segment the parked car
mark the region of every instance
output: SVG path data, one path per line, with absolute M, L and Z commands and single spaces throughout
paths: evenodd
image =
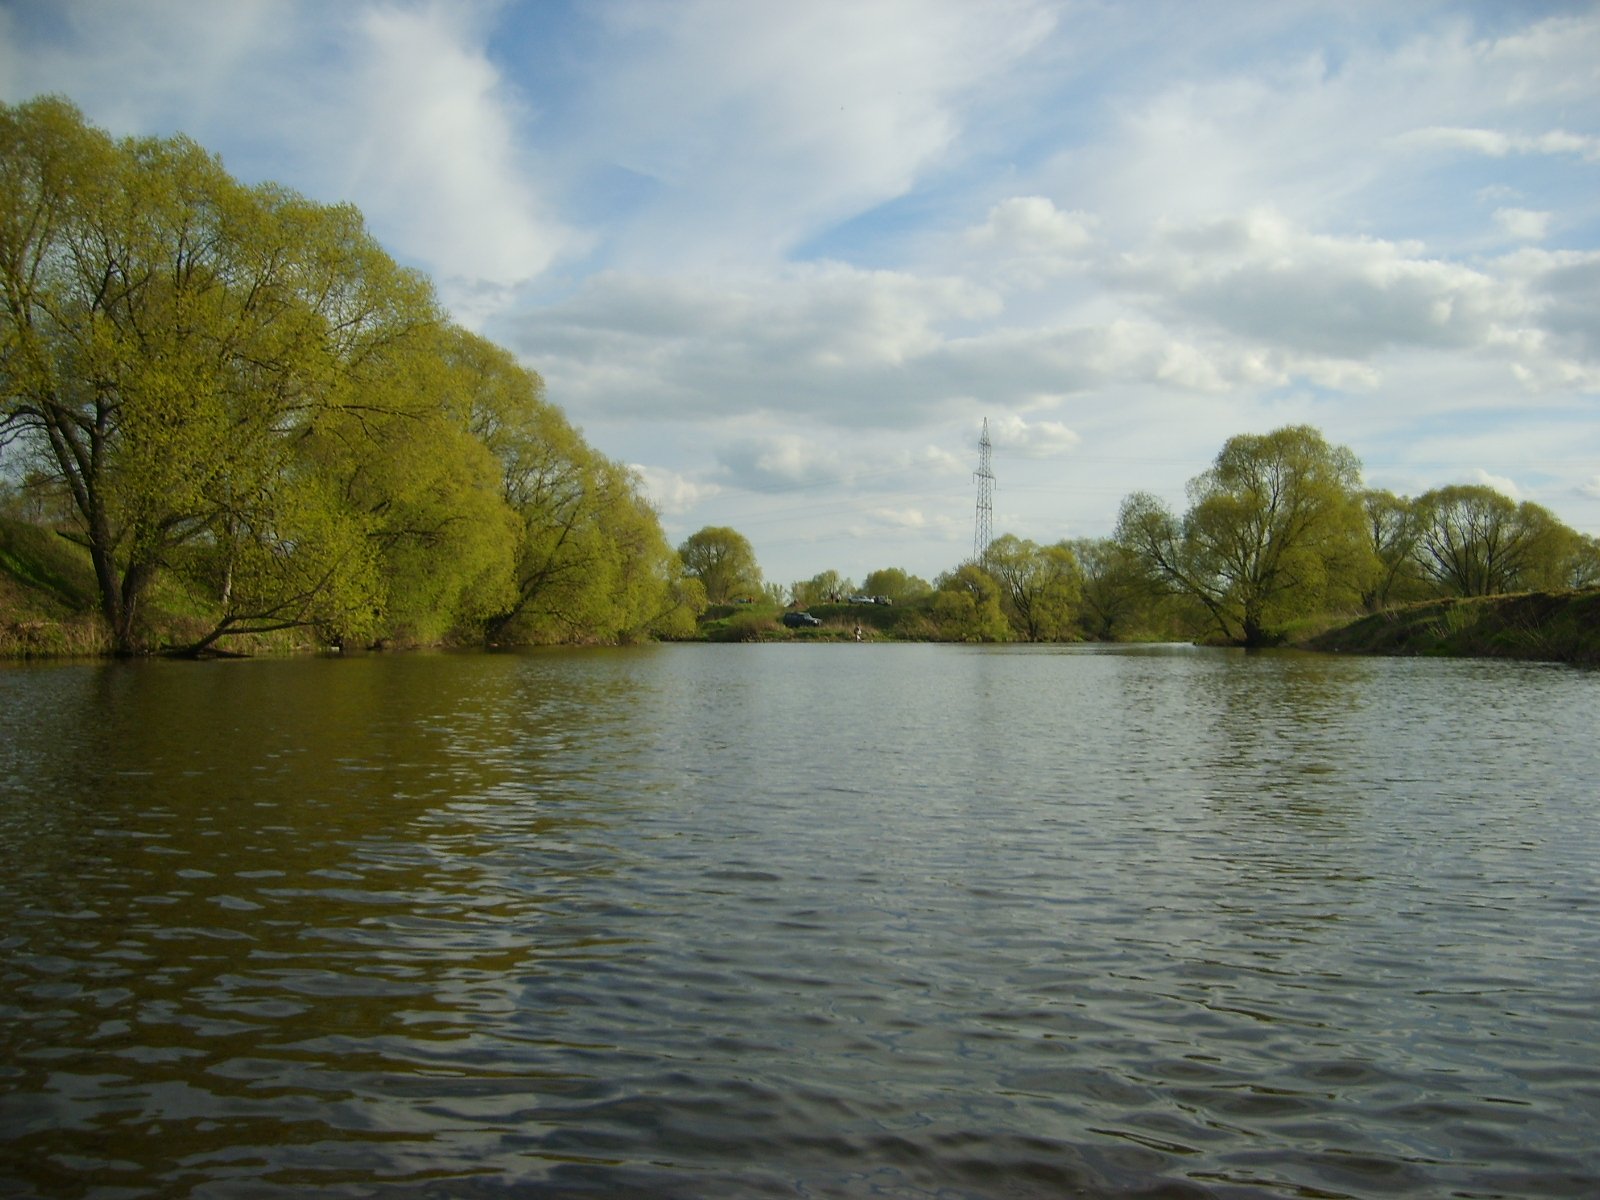
M 782 620 L 784 625 L 793 628 L 821 626 L 822 621 L 807 612 L 792 611 L 784 613 Z

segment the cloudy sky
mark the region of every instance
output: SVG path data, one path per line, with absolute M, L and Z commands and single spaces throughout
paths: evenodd
M 1485 482 L 1600 534 L 1600 5 L 1551 2 L 1191 0 L 451 0 L 0 0 L 0 99 L 62 93 L 112 133 L 191 134 L 247 181 L 276 180 L 320 201 L 353 201 L 394 256 L 429 272 L 456 319 L 518 352 L 599 450 L 639 467 L 674 542 L 706 524 L 732 525 L 750 538 L 771 581 L 898 566 L 929 578 L 972 554 L 980 426 L 987 419 L 994 449 L 994 530 L 1042 541 L 1110 533 L 1125 494 L 1148 489 L 1174 502 L 1230 435 L 1307 421 L 1358 453 L 1369 483 L 1411 495 L 1448 482 Z

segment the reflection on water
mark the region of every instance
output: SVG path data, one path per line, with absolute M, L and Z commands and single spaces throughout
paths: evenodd
M 1538 666 L 1141 649 L 852 646 L 673 646 L 644 650 L 198 664 L 119 664 L 0 671 L 0 1132 L 0 1192 L 57 1196 L 717 1196 L 1591 1196 L 1600 1191 L 1600 1056 L 1592 1012 L 1600 961 L 1594 676 Z

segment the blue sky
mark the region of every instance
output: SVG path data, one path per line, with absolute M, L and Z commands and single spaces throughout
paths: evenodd
M 1547 506 L 1578 530 L 1600 534 L 1600 7 L 1585 3 L 1079 3 L 1068 0 L 593 0 L 584 4 L 283 0 L 0 0 L 0 99 L 62 93 L 113 133 L 190 134 L 246 180 L 274 179 L 320 201 L 353 201 L 394 256 L 428 271 L 456 319 L 515 350 L 600 451 L 639 467 L 674 542 L 707 523 L 741 529 L 774 582 L 898 566 L 929 578 L 972 553 L 978 430 L 987 418 L 994 443 L 994 529 L 1041 541 L 1110 533 L 1125 494 L 1148 489 L 1175 503 L 1230 435 L 1309 421 L 1364 460 L 1367 483 L 1414 495 L 1442 483 L 1483 482 Z

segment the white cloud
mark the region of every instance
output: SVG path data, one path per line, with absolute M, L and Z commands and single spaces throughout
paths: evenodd
M 43 93 L 64 94 L 89 113 L 93 121 L 117 134 L 185 132 L 200 139 L 266 113 L 251 111 L 260 98 L 252 78 L 267 63 L 278 73 L 283 95 L 292 101 L 308 71 L 304 59 L 295 60 L 319 35 L 306 29 L 298 7 L 265 0 L 241 0 L 225 5 L 195 5 L 184 0 L 78 0 L 57 5 L 21 5 L 0 9 L 0 57 L 0 96 L 15 102 Z M 54 37 L 40 38 L 35 25 L 49 27 Z
M 1472 481 L 1479 485 L 1488 487 L 1514 501 L 1520 502 L 1526 497 L 1514 480 L 1506 476 L 1493 474 L 1480 467 L 1473 470 L 1471 474 Z
M 685 474 L 666 468 L 634 463 L 631 468 L 638 474 L 651 501 L 664 516 L 677 516 L 692 510 L 695 506 L 720 494 L 724 489 L 720 484 L 693 479 Z
M 1552 213 L 1524 209 L 1504 207 L 1495 210 L 1493 216 L 1496 222 L 1507 235 L 1518 240 L 1529 241 L 1542 241 L 1548 234 Z
M 1008 198 L 992 207 L 984 224 L 966 232 L 966 249 L 983 270 L 1024 286 L 1039 286 L 1056 276 L 1080 266 L 1093 242 L 1094 216 L 1085 213 L 1060 211 L 1049 199 L 1038 196 Z
M 929 444 L 910 456 L 908 460 L 908 466 L 930 477 L 947 476 L 964 476 L 970 466 L 967 462 L 944 447 Z
M 838 483 L 849 475 L 849 470 L 837 449 L 823 446 L 811 439 L 793 433 L 779 433 L 735 439 L 719 446 L 716 453 L 719 462 L 738 485 L 757 490 L 785 490 Z
M 1519 376 L 1537 390 L 1574 388 L 1585 391 L 1600 390 L 1600 250 L 1549 250 L 1527 246 L 1495 261 L 1492 268 L 1508 287 L 1518 289 L 1526 298 L 1534 313 L 1528 325 L 1507 335 L 1507 347 Z
M 1081 441 L 1080 436 L 1063 423 L 1052 421 L 1029 422 L 1014 413 L 989 420 L 991 436 L 994 445 L 1020 457 L 1035 458 L 1053 458 L 1076 448 Z
M 580 249 L 584 239 L 546 214 L 517 147 L 518 104 L 484 51 L 481 32 L 466 9 L 438 4 L 408 8 L 372 7 L 351 19 L 356 41 L 344 100 L 357 113 L 346 148 L 346 185 L 386 236 L 429 267 L 458 308 L 494 310 L 504 299 L 493 291 L 525 282 L 544 272 L 558 255 Z M 490 295 L 473 305 L 475 290 L 491 284 Z
M 659 279 L 611 273 L 593 278 L 571 298 L 507 327 L 506 338 L 564 394 L 596 414 L 645 413 L 668 420 L 689 420 L 711 413 L 801 412 L 850 425 L 895 424 L 950 399 L 955 386 L 948 381 L 931 391 L 920 367 L 939 354 L 949 338 L 944 327 L 992 316 L 1000 306 L 990 291 L 959 279 L 857 269 L 832 263 L 797 265 L 763 277 Z
M 1520 155 L 1574 156 L 1590 162 L 1600 162 L 1600 137 L 1572 133 L 1562 130 L 1553 130 L 1534 135 L 1512 133 L 1486 128 L 1453 128 L 1437 126 L 1408 131 L 1397 138 L 1398 142 L 1408 147 L 1454 149 L 1495 158 Z
M 1528 304 L 1520 294 L 1471 266 L 1426 257 L 1418 244 L 1311 234 L 1270 210 L 1258 210 L 1242 217 L 1159 228 L 1148 249 L 1127 256 L 1111 274 L 1113 282 L 1145 295 L 1153 309 L 1184 320 L 1299 353 L 1362 360 L 1391 347 L 1408 345 L 1461 349 L 1482 347 L 1528 319 Z
M 971 90 L 999 78 L 1050 31 L 1051 7 L 1036 0 L 1011 0 L 995 5 L 888 0 L 868 4 L 831 0 L 792 5 L 700 0 L 666 6 L 644 0 L 601 10 L 623 55 L 612 64 L 604 90 L 588 97 L 586 131 L 599 155 L 661 185 L 657 205 L 636 227 L 618 232 L 633 260 L 648 263 L 769 259 L 823 227 L 909 191 L 920 175 L 950 154 L 963 129 L 963 100 Z
M 788 424 L 776 418 L 746 417 L 737 422 L 746 429 L 717 440 L 714 450 L 722 483 L 765 493 L 798 493 L 826 497 L 921 488 L 969 478 L 973 463 L 941 446 L 905 447 L 894 433 L 866 433 L 852 438 L 818 430 L 806 414 L 800 413 Z
M 1110 117 L 1086 144 L 1069 144 L 1031 184 L 1036 190 L 1099 216 L 1103 237 L 1130 237 L 1162 218 L 1192 224 L 1268 205 L 1306 228 L 1383 236 L 1423 229 L 1454 232 L 1470 193 L 1435 177 L 1453 167 L 1452 155 L 1418 154 L 1431 148 L 1586 162 L 1600 152 L 1587 118 L 1596 92 L 1600 21 L 1593 11 L 1547 20 L 1492 20 L 1455 6 L 1391 20 L 1375 8 L 1358 17 L 1377 37 L 1332 29 L 1319 6 L 1212 6 L 1166 12 L 1165 36 L 1152 37 L 1138 68 L 1123 70 Z
M 878 507 L 871 510 L 871 515 L 883 525 L 906 530 L 923 530 L 931 524 L 928 514 L 920 508 L 900 508 Z
M 330 5 L 260 0 L 201 6 L 182 0 L 81 0 L 61 6 L 58 38 L 4 71 L 0 88 L 12 100 L 47 91 L 66 92 L 94 122 L 116 132 L 185 133 L 226 155 L 227 167 L 248 180 L 270 178 L 325 202 L 354 202 L 391 253 L 428 271 L 457 317 L 475 326 L 510 302 L 517 287 L 587 246 L 588 236 L 554 214 L 540 187 L 539 162 L 523 139 L 531 116 L 486 52 L 492 6 L 438 2 Z

